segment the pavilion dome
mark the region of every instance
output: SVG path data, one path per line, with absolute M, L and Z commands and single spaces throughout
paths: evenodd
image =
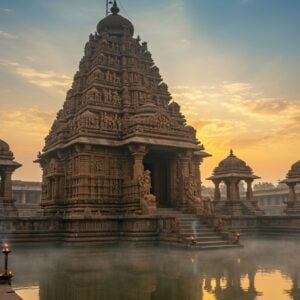
M 0 139 L 0 152 L 8 152 L 10 151 L 10 147 L 9 147 L 8 143 L 7 143 L 4 141 Z
M 97 26 L 97 31 L 98 33 L 102 33 L 104 31 L 110 31 L 114 33 L 118 33 L 123 32 L 126 28 L 130 33 L 132 37 L 134 33 L 134 27 L 132 23 L 127 19 L 118 14 L 120 10 L 119 9 L 116 3 L 116 1 L 114 1 L 114 3 L 111 9 L 112 14 L 109 15 L 105 18 L 100 21 Z
M 291 167 L 290 171 L 288 173 L 288 177 L 300 177 L 300 159 L 298 162 L 294 163 Z
M 248 166 L 245 162 L 234 155 L 232 150 L 231 149 L 230 154 L 230 155 L 219 163 L 218 167 L 215 168 L 214 173 L 215 175 L 220 174 L 233 173 L 235 172 L 249 174 L 249 175 L 253 173 L 252 169 Z

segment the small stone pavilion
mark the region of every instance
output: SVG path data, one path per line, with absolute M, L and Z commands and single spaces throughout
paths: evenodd
M 254 176 L 252 169 L 242 160 L 235 156 L 232 149 L 228 157 L 220 162 L 218 166 L 214 169 L 213 174 L 208 180 L 212 180 L 215 186 L 214 201 L 215 212 L 220 214 L 231 215 L 248 215 L 259 214 L 261 213 L 257 206 L 257 204 L 254 200 L 253 195 L 252 184 L 255 179 L 261 178 L 255 175 Z M 239 184 L 241 181 L 245 181 L 247 185 L 246 199 L 245 201 L 240 199 Z M 225 202 L 221 198 L 220 185 L 222 182 L 226 185 L 227 195 Z
M 296 196 L 295 188 L 297 184 L 300 184 L 300 161 L 294 163 L 288 173 L 285 180 L 281 181 L 289 186 L 289 199 L 287 204 L 286 213 L 289 214 L 293 214 L 300 215 L 300 199 L 297 199 L 297 194 Z
M 15 170 L 22 165 L 14 161 L 14 157 L 12 152 L 8 144 L 4 141 L 0 139 L 0 216 L 17 216 L 18 214 L 14 202 L 12 194 L 12 175 Z
M 153 61 L 146 42 L 141 42 L 140 36 L 134 37 L 134 28 L 131 22 L 120 15 L 118 7 L 115 0 L 110 14 L 98 23 L 97 32 L 90 35 L 71 88 L 67 93 L 66 100 L 58 114 L 47 137 L 43 152 L 39 154 L 38 160 L 43 171 L 42 186 L 42 206 L 46 215 L 78 216 L 85 215 L 95 216 L 100 215 L 145 214 L 155 211 L 156 207 L 170 207 L 185 210 L 193 209 L 201 202 L 200 173 L 199 166 L 205 156 L 209 156 L 197 139 L 195 129 L 187 124 L 178 104 L 173 101 L 167 86 L 163 81 L 158 68 Z

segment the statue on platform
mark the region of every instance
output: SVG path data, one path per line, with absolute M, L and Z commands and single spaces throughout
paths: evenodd
M 188 209 L 199 214 L 203 214 L 203 202 L 202 202 L 200 197 L 197 196 L 196 188 L 197 188 L 195 181 L 195 179 L 193 176 L 189 176 L 184 179 L 184 193 L 187 201 Z
M 139 190 L 140 192 L 141 206 L 143 214 L 147 214 L 147 215 L 156 213 L 157 209 L 156 197 L 152 194 L 151 193 L 151 172 L 147 169 L 138 179 Z

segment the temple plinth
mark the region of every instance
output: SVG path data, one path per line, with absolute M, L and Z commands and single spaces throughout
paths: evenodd
M 236 157 L 231 149 L 229 157 L 220 162 L 218 166 L 214 169 L 213 174 L 208 180 L 212 180 L 215 186 L 214 199 L 215 212 L 218 213 L 228 215 L 246 215 L 261 214 L 262 212 L 258 209 L 256 201 L 254 201 L 253 195 L 252 184 L 255 179 L 261 178 L 255 175 L 254 176 L 252 169 L 242 160 Z M 245 181 L 247 187 L 246 196 L 246 200 L 242 200 L 240 196 L 239 185 L 241 181 Z M 226 199 L 225 201 L 221 199 L 220 185 L 223 181 L 226 187 Z
M 296 191 L 295 189 L 297 184 L 300 184 L 300 161 L 298 161 L 291 166 L 291 168 L 288 173 L 285 180 L 282 181 L 282 183 L 286 183 L 289 188 L 289 194 L 288 198 L 287 207 L 285 211 L 287 214 L 296 215 L 300 215 L 300 200 L 298 197 L 297 199 Z
M 38 159 L 43 171 L 42 194 L 42 205 L 45 215 L 82 216 L 88 210 L 91 216 L 139 213 L 152 210 L 142 210 L 141 203 L 154 207 L 169 207 L 190 210 L 199 205 L 201 201 L 200 174 L 199 167 L 204 157 L 208 156 L 201 143 L 197 140 L 195 129 L 187 125 L 179 105 L 173 101 L 167 86 L 163 81 L 158 68 L 155 64 L 146 42 L 141 42 L 140 37 L 134 37 L 134 25 L 120 14 L 115 0 L 111 10 L 111 14 L 99 22 L 96 33 L 90 35 L 71 88 L 68 92 L 63 107 L 59 112 L 46 139 L 45 146 Z
M 12 152 L 8 144 L 2 140 L 0 140 L 0 216 L 18 216 L 17 210 L 14 203 L 12 192 L 12 175 L 15 170 L 22 165 L 14 161 L 14 157 Z

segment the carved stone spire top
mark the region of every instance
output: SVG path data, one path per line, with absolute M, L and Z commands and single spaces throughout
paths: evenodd
M 119 7 L 117 5 L 116 0 L 114 0 L 113 7 L 112 5 L 111 10 L 112 14 L 118 14 L 120 11 Z

